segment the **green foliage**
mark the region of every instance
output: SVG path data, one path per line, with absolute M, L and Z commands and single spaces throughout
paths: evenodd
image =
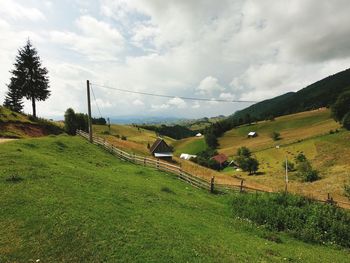
M 346 114 L 349 112 L 350 112 L 350 90 L 339 95 L 339 96 L 331 108 L 333 117 L 336 121 L 341 122 Z
M 196 158 L 191 158 L 190 160 L 202 166 L 210 168 L 210 169 L 219 170 L 223 169 L 225 167 L 220 166 L 220 164 L 211 158 L 214 156 L 218 154 L 218 153 L 215 149 L 211 148 L 207 148 L 207 149 L 198 153 Z
M 350 111 L 346 114 L 345 115 L 342 121 L 342 124 L 345 129 L 350 130 Z
M 277 141 L 281 139 L 280 134 L 279 132 L 275 131 L 271 134 L 271 138 L 275 141 Z
M 317 170 L 313 169 L 311 164 L 309 160 L 308 161 L 306 157 L 304 154 L 300 153 L 296 156 L 297 168 L 296 166 L 297 174 L 303 181 L 308 182 L 312 182 L 317 180 L 321 177 L 319 177 L 319 173 Z
M 244 147 L 240 147 L 237 151 L 237 154 L 238 156 L 247 158 L 251 157 L 251 152 L 247 147 L 243 146 Z
M 303 162 L 307 160 L 306 156 L 302 153 L 297 153 L 299 154 L 295 157 L 295 161 L 298 163 Z
M 268 229 L 278 231 L 285 231 L 302 240 L 309 242 L 335 244 L 350 248 L 350 216 L 349 212 L 335 206 L 316 203 L 309 200 L 303 197 L 293 195 L 279 194 L 273 194 L 269 193 L 256 195 L 251 194 L 239 195 L 234 196 L 232 204 L 234 216 L 250 220 L 260 225 L 264 225 Z
M 71 135 L 75 135 L 76 133 L 77 126 L 76 117 L 74 110 L 72 108 L 68 108 L 65 113 L 64 117 L 65 119 L 64 124 L 64 128 L 67 134 Z
M 49 86 L 48 72 L 46 68 L 42 66 L 41 62 L 36 49 L 32 45 L 30 41 L 28 40 L 25 46 L 18 51 L 19 53 L 16 58 L 16 62 L 14 63 L 15 69 L 11 71 L 12 75 L 9 86 L 9 91 L 8 96 L 12 94 L 9 98 L 6 103 L 13 104 L 13 100 L 16 99 L 17 100 L 16 104 L 20 103 L 19 97 L 23 98 L 24 97 L 32 101 L 33 115 L 36 118 L 36 101 L 43 101 L 47 99 L 50 95 Z
M 211 148 L 216 148 L 218 145 L 218 141 L 216 136 L 213 131 L 212 132 L 211 130 L 206 133 L 205 134 L 205 141 L 207 145 Z
M 295 171 L 295 164 L 292 162 L 288 160 L 287 160 L 282 163 L 282 168 L 285 172 L 286 166 L 286 161 L 287 163 L 287 168 L 288 172 L 292 172 Z
M 138 126 L 136 127 L 143 128 L 149 130 L 155 131 L 158 135 L 164 136 L 168 136 L 169 137 L 177 140 L 193 136 L 197 133 L 184 126 L 180 125 L 169 126 L 162 124 L 164 125 L 159 126 L 153 125 L 144 125 Z
M 8 91 L 6 94 L 5 100 L 4 102 L 4 106 L 11 110 L 15 112 L 21 112 L 23 108 L 23 100 L 22 102 L 23 96 L 20 89 L 19 91 L 18 87 L 14 86 L 12 82 L 9 86 L 8 84 Z
M 345 184 L 344 187 L 344 194 L 350 201 L 350 184 Z
M 99 118 L 92 118 L 92 124 L 101 125 L 106 125 L 106 123 L 107 123 L 105 118 L 101 117 Z
M 127 140 L 127 137 L 123 135 L 121 136 L 121 140 Z
M 259 163 L 258 160 L 252 157 L 251 156 L 251 151 L 246 147 L 241 147 L 237 150 L 237 154 L 238 156 L 235 160 L 238 166 L 244 171 L 250 172 L 249 173 L 249 174 L 253 174 L 257 172 L 259 167 Z
M 88 116 L 87 114 L 79 113 L 75 113 L 75 121 L 76 129 L 83 130 L 83 131 L 88 132 Z

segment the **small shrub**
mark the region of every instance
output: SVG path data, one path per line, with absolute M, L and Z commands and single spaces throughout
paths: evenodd
M 6 179 L 7 182 L 16 183 L 17 183 L 23 180 L 23 178 L 17 175 L 12 175 L 7 178 Z
M 329 134 L 334 134 L 335 132 L 335 131 L 331 129 L 329 132 Z
M 121 136 L 121 140 L 127 140 L 127 137 L 123 135 Z
M 287 163 L 287 168 L 288 172 L 292 172 L 295 171 L 295 164 L 292 162 L 288 160 L 287 160 L 282 163 L 282 168 L 285 172 L 286 166 L 286 161 Z
M 281 139 L 280 134 L 279 132 L 275 131 L 271 134 L 271 138 L 275 141 L 277 141 Z
M 164 192 L 171 194 L 175 194 L 175 192 L 168 187 L 163 187 L 162 186 L 161 191 Z
M 344 194 L 350 201 L 350 184 L 346 184 L 345 186 L 344 184 Z
M 295 161 L 298 163 L 303 162 L 307 160 L 306 156 L 302 153 L 300 153 L 295 157 Z

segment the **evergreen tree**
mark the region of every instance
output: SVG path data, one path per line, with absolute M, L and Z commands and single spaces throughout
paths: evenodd
M 75 135 L 77 127 L 76 116 L 74 111 L 72 108 L 68 108 L 65 113 L 64 118 L 65 119 L 64 124 L 64 128 L 67 133 L 67 134 L 71 135 Z
M 10 84 L 9 86 L 8 84 L 8 91 L 5 98 L 4 105 L 6 107 L 16 112 L 21 112 L 23 108 L 22 95 L 19 89 L 18 89 L 14 86 Z
M 32 45 L 30 41 L 28 40 L 25 46 L 19 50 L 14 64 L 15 68 L 11 73 L 13 74 L 9 87 L 11 87 L 24 97 L 32 101 L 33 115 L 36 118 L 36 101 L 43 101 L 47 99 L 50 95 L 49 86 L 48 72 L 46 68 L 42 66 L 41 62 L 36 50 Z

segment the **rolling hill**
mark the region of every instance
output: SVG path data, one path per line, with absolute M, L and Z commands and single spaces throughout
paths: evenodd
M 222 172 L 228 175 L 241 178 L 264 185 L 269 186 L 276 191 L 284 189 L 284 178 L 285 174 L 282 164 L 287 157 L 291 162 L 298 153 L 303 152 L 311 161 L 313 165 L 320 173 L 321 179 L 312 183 L 305 183 L 300 181 L 294 173 L 290 173 L 290 181 L 289 185 L 290 191 L 301 194 L 316 197 L 326 197 L 328 192 L 339 200 L 348 201 L 344 196 L 343 191 L 344 184 L 350 182 L 348 171 L 350 168 L 350 133 L 344 130 L 331 118 L 329 109 L 323 108 L 318 110 L 303 112 L 276 118 L 275 121 L 264 121 L 251 125 L 245 125 L 231 130 L 225 133 L 219 140 L 219 151 L 233 157 L 239 147 L 245 146 L 252 150 L 254 155 L 260 162 L 260 170 L 261 175 L 255 176 L 249 176 L 245 173 L 228 168 Z M 281 134 L 281 140 L 275 141 L 271 138 L 271 134 L 274 130 Z M 254 131 L 258 132 L 258 137 L 248 139 L 246 134 L 250 131 Z
M 333 103 L 334 103 L 339 94 L 348 89 L 350 89 L 350 69 L 348 69 L 331 76 L 329 76 L 306 87 L 296 92 L 290 92 L 280 96 L 257 103 L 245 109 L 238 111 L 230 117 L 236 119 L 243 118 L 248 114 L 252 117 L 262 120 L 270 117 L 271 116 L 280 116 L 305 111 L 316 109 L 323 107 L 328 107 Z
M 333 247 L 309 244 L 294 239 L 283 233 L 272 233 L 249 222 L 232 216 L 230 205 L 231 200 L 229 195 L 211 195 L 207 191 L 196 189 L 168 174 L 119 160 L 97 147 L 80 138 L 61 135 L 34 139 L 24 139 L 6 143 L 0 147 L 0 206 L 2 210 L 0 214 L 0 262 L 150 262 L 244 262 L 319 262 L 320 258 L 325 262 L 344 262 L 350 257 L 347 250 Z

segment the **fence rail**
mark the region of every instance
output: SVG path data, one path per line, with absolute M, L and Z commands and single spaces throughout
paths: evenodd
M 210 182 L 202 178 L 190 173 L 183 170 L 181 166 L 176 165 L 156 159 L 138 155 L 124 151 L 118 148 L 99 137 L 93 136 L 93 144 L 98 145 L 119 158 L 123 160 L 131 162 L 136 164 L 150 167 L 176 175 L 179 179 L 192 185 L 195 187 L 209 190 L 212 192 L 216 191 L 223 192 L 227 191 L 254 192 L 263 192 L 272 193 L 266 190 L 248 186 L 243 184 L 243 179 L 240 185 L 218 184 L 214 182 L 214 176 Z M 325 199 L 320 199 L 311 197 L 310 199 L 318 202 L 336 204 L 344 208 L 350 209 L 350 203 L 333 199 L 328 193 L 328 197 Z M 81 130 L 77 130 L 77 135 L 81 136 L 89 141 L 89 134 Z

